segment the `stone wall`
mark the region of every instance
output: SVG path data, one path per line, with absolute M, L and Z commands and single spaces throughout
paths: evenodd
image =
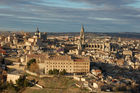
M 15 85 L 16 81 L 17 80 L 18 80 L 20 76 L 20 75 L 11 74 L 7 74 L 7 80 L 8 82 L 12 81 Z

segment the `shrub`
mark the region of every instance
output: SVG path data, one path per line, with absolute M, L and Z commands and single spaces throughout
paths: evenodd
M 51 70 L 49 70 L 49 74 L 58 75 L 59 74 L 59 70 L 55 69 Z
M 28 61 L 27 63 L 27 67 L 29 70 L 29 68 L 32 63 L 36 63 L 36 59 L 32 59 Z
M 59 75 L 57 74 L 64 75 L 66 74 L 66 70 L 65 69 L 62 71 L 56 70 L 58 69 L 52 69 L 54 70 L 49 70 L 48 74 L 49 72 L 50 75 L 54 74 L 52 75 Z
M 26 78 L 26 75 L 22 75 L 24 76 L 20 76 L 20 77 L 16 82 L 17 87 L 20 88 L 26 87 L 30 85 L 29 84 Z
M 30 71 L 37 73 L 39 73 L 39 67 L 37 63 L 32 63 L 29 68 Z
M 66 70 L 64 68 L 63 71 L 62 71 L 58 74 L 62 75 L 65 75 L 66 74 Z
M 53 73 L 54 75 L 58 75 L 59 74 L 59 70 L 55 69 L 54 68 Z
M 53 74 L 53 70 L 49 70 L 49 74 Z

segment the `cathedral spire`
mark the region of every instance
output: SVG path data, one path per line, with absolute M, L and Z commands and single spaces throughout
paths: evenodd
M 78 44 L 78 54 L 81 55 L 83 48 L 84 43 L 85 45 L 85 40 L 84 29 L 83 24 L 81 27 L 80 38 Z
M 36 37 L 41 38 L 41 34 L 38 27 L 36 29 L 35 36 L 38 36 Z
M 81 33 L 84 33 L 84 28 L 82 23 L 81 29 Z
M 39 28 L 37 26 L 36 33 L 39 33 Z
M 84 30 L 83 24 L 81 27 L 80 37 L 81 45 L 85 43 L 85 39 Z

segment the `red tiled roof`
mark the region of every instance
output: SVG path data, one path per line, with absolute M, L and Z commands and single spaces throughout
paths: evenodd
M 95 70 L 95 72 L 101 72 L 101 70 Z
M 6 54 L 6 51 L 2 49 L 0 49 L 0 53 L 2 54 Z

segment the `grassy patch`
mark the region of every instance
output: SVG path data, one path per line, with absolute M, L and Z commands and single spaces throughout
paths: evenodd
M 88 92 L 79 88 L 75 87 L 75 86 L 74 84 L 78 81 L 74 81 L 73 79 L 61 76 L 60 77 L 54 76 L 56 77 L 46 78 L 39 79 L 39 84 L 45 86 L 43 87 L 45 88 L 41 89 L 28 88 L 22 93 L 88 93 Z

